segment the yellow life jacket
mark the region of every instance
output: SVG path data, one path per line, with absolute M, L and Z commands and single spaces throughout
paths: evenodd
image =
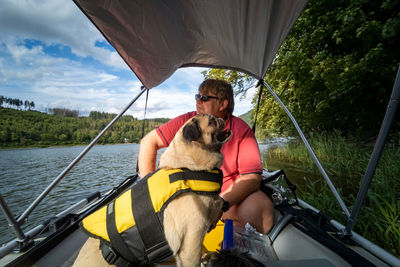
M 186 192 L 193 192 L 201 194 L 210 194 L 219 195 L 221 188 L 223 175 L 221 170 L 217 169 L 209 171 L 191 171 L 187 169 L 172 169 L 168 170 L 160 169 L 143 178 L 109 204 L 92 213 L 82 220 L 81 225 L 85 232 L 92 237 L 98 238 L 110 246 L 122 257 L 127 261 L 134 263 L 156 263 L 168 259 L 172 254 L 165 239 L 163 227 L 163 212 L 168 203 L 177 196 Z

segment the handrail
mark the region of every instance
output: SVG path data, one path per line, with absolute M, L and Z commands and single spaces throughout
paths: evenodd
M 82 207 L 95 199 L 100 198 L 101 194 L 97 192 L 85 198 L 66 209 L 51 219 L 55 220 L 63 217 L 70 213 L 79 209 L 82 208 Z M 22 245 L 21 244 L 22 240 L 17 238 L 17 239 L 12 240 L 5 244 L 0 247 L 0 259 L 7 255 L 17 247 Z M 28 240 L 34 237 L 43 230 L 46 226 L 45 222 L 44 224 L 41 224 L 30 230 L 24 234 L 24 240 Z
M 304 135 L 300 127 L 291 113 L 281 100 L 275 93 L 271 88 L 267 82 L 263 81 L 266 87 L 278 103 L 279 103 L 291 120 L 300 136 L 314 162 L 327 183 L 330 189 L 334 195 L 346 216 L 348 219 L 350 215 L 350 213 L 347 207 L 341 198 L 335 187 L 322 166 Z
M 107 131 L 131 106 L 147 89 L 143 85 L 141 90 L 137 96 L 113 119 L 93 140 L 61 173 L 58 176 L 36 199 L 23 213 L 17 220 L 17 224 L 22 224 L 27 218 L 30 214 L 35 208 L 47 195 L 69 172 L 85 155 L 98 141 Z
M 12 240 L 7 243 L 3 244 L 0 248 L 0 260 L 11 252 L 16 248 L 17 248 L 18 246 L 21 251 L 21 243 L 22 241 L 17 238 Z M 40 233 L 45 227 L 45 225 L 41 224 L 39 225 L 38 225 L 32 229 L 26 232 L 25 237 L 26 235 L 25 239 L 29 240 L 33 237 Z M 35 244 L 32 241 L 31 245 Z M 22 247 L 23 250 L 25 248 L 23 247 Z
M 382 123 L 378 137 L 364 176 L 363 181 L 361 185 L 350 216 L 348 219 L 344 234 L 350 234 L 356 222 L 356 219 L 361 208 L 363 200 L 365 199 L 366 195 L 374 174 L 377 165 L 385 144 L 390 128 L 393 123 L 400 98 L 400 68 L 399 66 L 394 84 L 388 106 Z

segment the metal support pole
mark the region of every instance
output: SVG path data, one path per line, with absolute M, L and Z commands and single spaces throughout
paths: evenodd
M 314 162 L 318 168 L 338 202 L 341 207 L 347 218 L 350 216 L 350 212 L 341 198 L 335 187 L 328 176 L 315 154 L 313 150 L 309 144 L 302 131 L 295 119 L 291 113 L 280 99 L 266 82 L 264 80 L 264 83 L 267 88 L 273 96 L 275 99 L 282 107 L 291 120 L 300 136 Z
M 356 219 L 360 210 L 362 203 L 366 196 L 369 187 L 373 177 L 377 165 L 382 152 L 391 126 L 395 118 L 396 112 L 400 98 L 400 66 L 399 68 L 396 77 L 395 83 L 392 92 L 389 102 L 380 130 L 378 137 L 364 176 L 362 184 L 360 188 L 354 205 L 352 210 L 351 215 L 348 219 L 345 231 L 345 234 L 350 234 L 356 222 Z
M 19 225 L 10 210 L 4 199 L 0 193 L 0 205 L 9 223 L 9 226 L 12 227 L 13 230 L 19 240 L 22 241 L 25 239 L 25 236 Z
M 26 220 L 29 215 L 34 209 L 44 198 L 69 172 L 84 156 L 98 141 L 107 131 L 108 129 L 112 127 L 115 122 L 130 108 L 132 104 L 136 102 L 136 101 L 147 89 L 142 86 L 141 90 L 137 96 L 113 119 L 94 139 L 67 167 L 58 176 L 39 196 L 24 212 L 17 220 L 18 224 L 20 224 Z

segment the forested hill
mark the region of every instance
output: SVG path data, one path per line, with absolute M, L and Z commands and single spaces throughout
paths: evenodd
M 25 111 L 8 108 L 0 108 L 0 148 L 13 147 L 36 146 L 63 145 L 88 144 L 111 120 L 116 114 L 103 113 L 99 112 L 91 112 L 89 117 L 70 117 L 44 113 L 30 110 Z M 133 143 L 138 142 L 142 136 L 143 121 L 127 115 L 122 117 L 99 141 L 100 144 L 123 143 Z M 145 133 L 146 133 L 170 119 L 149 119 L 145 120 Z

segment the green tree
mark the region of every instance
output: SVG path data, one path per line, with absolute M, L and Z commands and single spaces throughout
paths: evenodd
M 311 1 L 280 50 L 277 58 L 268 73 L 268 79 L 280 95 L 289 105 L 301 124 L 311 129 L 328 131 L 334 128 L 339 129 L 345 132 L 357 133 L 361 135 L 375 134 L 378 129 L 379 125 L 371 126 L 370 121 L 381 121 L 392 89 L 396 72 L 400 62 L 400 33 L 400 1 L 337 1 L 321 0 Z M 283 112 L 274 109 L 270 114 L 268 108 L 263 108 L 261 117 L 273 129 L 283 122 L 275 117 Z M 285 126 L 282 131 L 290 129 Z
M 250 83 L 254 81 L 254 79 L 250 76 L 241 72 L 233 70 L 217 69 L 209 69 L 202 72 L 202 73 L 205 78 L 216 79 L 221 79 L 225 80 L 230 83 L 233 87 L 236 95 L 241 94 L 245 94 L 248 88 L 246 88 Z
M 100 112 L 94 112 L 92 117 L 68 117 L 72 114 L 77 114 L 67 109 L 60 108 L 55 114 L 48 114 L 30 110 L 25 111 L 8 108 L 0 108 L 0 147 L 44 145 L 88 144 L 111 120 L 116 114 Z M 137 119 L 131 116 L 123 116 L 100 140 L 101 144 L 113 143 L 138 142 L 142 135 L 142 129 L 143 121 Z M 161 124 L 165 123 L 169 119 L 146 120 L 145 129 L 145 134 Z

